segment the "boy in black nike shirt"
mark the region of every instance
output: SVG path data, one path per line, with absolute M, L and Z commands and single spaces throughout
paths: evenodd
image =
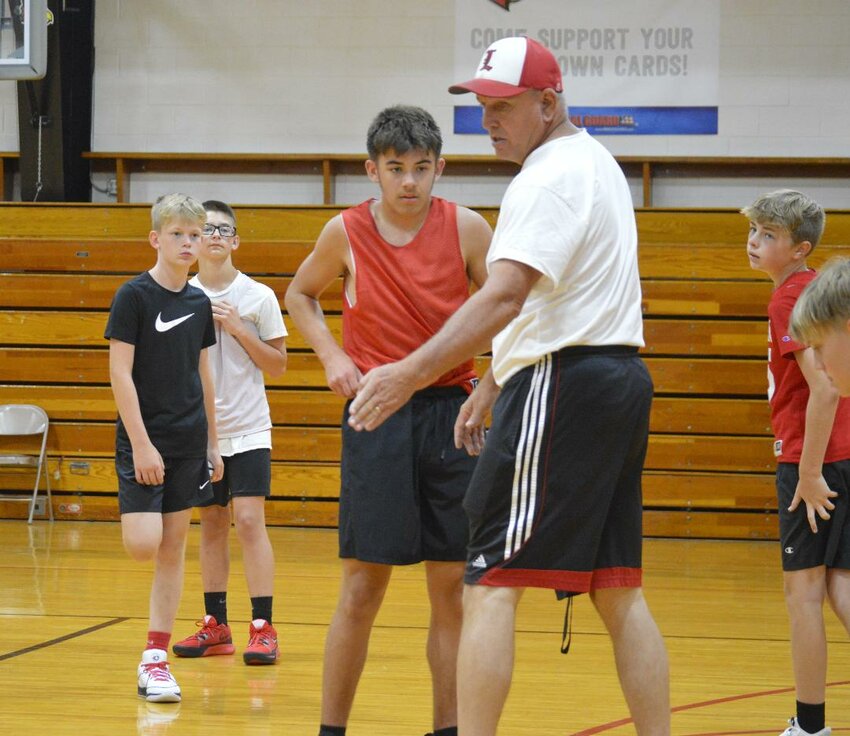
M 184 548 L 193 506 L 212 499 L 211 481 L 219 480 L 224 472 L 216 435 L 213 384 L 205 350 L 216 342 L 210 301 L 201 290 L 187 283 L 189 269 L 197 259 L 207 214 L 201 203 L 183 194 L 173 194 L 160 197 L 152 208 L 152 228 L 148 240 L 157 253 L 157 262 L 150 270 L 119 287 L 113 300 L 104 337 L 110 340 L 110 380 L 119 414 L 116 435 L 116 468 L 119 484 L 119 501 L 124 547 L 136 561 L 155 560 L 147 645 L 138 668 L 138 694 L 149 701 L 178 702 L 182 693 L 168 667 L 166 654 L 183 584 Z

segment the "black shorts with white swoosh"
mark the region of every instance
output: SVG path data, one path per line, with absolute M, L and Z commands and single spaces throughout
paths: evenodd
M 119 482 L 119 509 L 121 514 L 138 512 L 171 513 L 207 504 L 213 497 L 213 489 L 206 457 L 180 458 L 163 458 L 165 465 L 164 484 L 146 485 L 136 482 L 132 451 L 120 445 L 116 450 L 116 470 Z

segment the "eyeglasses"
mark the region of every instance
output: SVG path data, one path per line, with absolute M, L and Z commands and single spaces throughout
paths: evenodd
M 225 224 L 215 225 L 211 223 L 206 223 L 202 230 L 202 234 L 207 237 L 212 237 L 218 230 L 219 235 L 224 238 L 236 236 L 236 227 L 229 224 Z

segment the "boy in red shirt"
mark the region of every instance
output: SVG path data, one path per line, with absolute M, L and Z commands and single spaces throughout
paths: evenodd
M 831 730 L 825 726 L 826 640 L 822 608 L 825 598 L 836 607 L 839 586 L 847 587 L 850 562 L 850 534 L 840 541 L 850 482 L 850 402 L 839 399 L 839 393 L 819 365 L 814 350 L 793 338 L 789 331 L 792 309 L 806 286 L 816 277 L 805 261 L 822 236 L 825 218 L 822 207 L 804 195 L 788 189 L 765 194 L 741 212 L 750 219 L 747 252 L 751 267 L 769 274 L 776 286 L 768 307 L 769 324 L 768 387 L 777 469 L 776 476 L 786 603 L 791 624 L 790 639 L 798 708 L 783 736 L 829 736 Z

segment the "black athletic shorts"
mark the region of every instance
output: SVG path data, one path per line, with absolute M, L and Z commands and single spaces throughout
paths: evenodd
M 132 451 L 122 447 L 116 447 L 115 463 L 119 486 L 119 509 L 121 514 L 140 512 L 171 513 L 206 504 L 212 497 L 212 485 L 206 457 L 180 458 L 163 458 L 165 469 L 164 483 L 156 485 L 146 485 L 136 482 Z
M 214 505 L 227 506 L 233 497 L 250 497 L 259 496 L 268 497 L 270 493 L 271 470 L 270 449 L 266 448 L 258 448 L 222 458 L 224 463 L 224 475 L 220 481 L 213 483 L 213 498 L 202 506 L 210 506 Z
M 468 524 L 461 503 L 477 460 L 454 446 L 453 427 L 460 407 L 468 395 L 460 387 L 421 390 L 376 430 L 357 432 L 348 426 L 348 402 L 343 415 L 339 537 L 340 557 L 381 564 L 404 565 L 424 561 L 462 561 L 466 559 Z
M 613 345 L 605 348 L 569 347 L 545 357 L 517 373 L 506 383 L 493 409 L 493 421 L 464 503 L 470 522 L 470 541 L 465 580 L 469 584 L 547 588 L 574 593 L 609 587 L 638 587 L 641 583 L 642 508 L 641 475 L 647 446 L 649 414 L 653 390 L 651 379 L 635 348 Z
M 783 570 L 790 572 L 824 565 L 831 568 L 850 569 L 850 514 L 848 510 L 848 496 L 850 492 L 850 459 L 822 465 L 822 474 L 830 489 L 837 492 L 839 496 L 831 499 L 836 508 L 830 512 L 831 520 L 824 520 L 815 514 L 818 533 L 814 535 L 809 527 L 805 502 L 801 502 L 792 514 L 787 510 L 794 497 L 799 477 L 799 466 L 795 463 L 781 463 L 777 464 L 776 481 Z

